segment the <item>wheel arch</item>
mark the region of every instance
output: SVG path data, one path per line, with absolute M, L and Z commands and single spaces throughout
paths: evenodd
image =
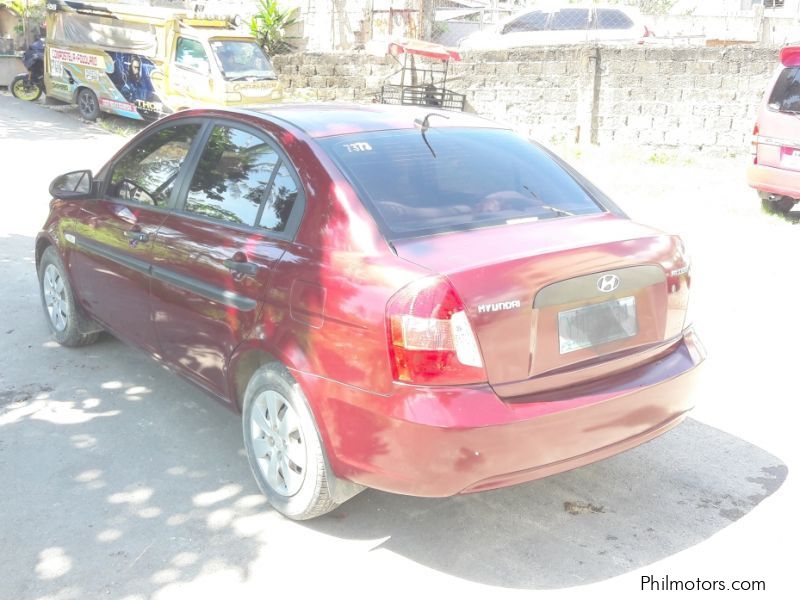
M 300 345 L 290 343 L 281 349 L 260 338 L 252 338 L 242 342 L 234 351 L 229 358 L 227 367 L 230 395 L 235 404 L 235 408 L 241 413 L 245 390 L 252 375 L 258 368 L 270 362 L 278 362 L 291 371 L 312 371 L 307 358 Z
M 246 342 L 238 348 L 232 356 L 228 368 L 230 382 L 229 383 L 232 399 L 238 412 L 242 412 L 245 390 L 252 376 L 260 367 L 271 362 L 280 362 L 285 365 L 284 361 L 280 360 L 276 355 L 260 345 L 250 344 Z
M 35 244 L 35 265 L 38 272 L 41 259 L 45 251 L 48 247 L 52 246 L 56 247 L 56 245 L 52 239 L 48 235 L 44 234 L 40 234 L 37 238 Z
M 78 85 L 73 92 L 72 99 L 73 104 L 77 103 L 80 92 L 84 89 L 91 91 L 97 98 L 97 92 L 87 85 Z
M 243 401 L 246 388 L 253 374 L 264 365 L 273 362 L 278 362 L 291 371 L 297 367 L 286 354 L 268 346 L 263 340 L 251 340 L 242 343 L 233 354 L 229 362 L 228 368 L 231 390 L 236 409 L 240 414 L 243 409 Z M 331 465 L 329 440 L 328 431 L 320 420 L 313 402 L 309 399 L 308 405 L 314 420 L 314 426 L 321 442 L 323 455 L 329 474 L 328 485 L 331 496 L 337 504 L 343 503 L 365 489 L 362 485 L 340 477 Z

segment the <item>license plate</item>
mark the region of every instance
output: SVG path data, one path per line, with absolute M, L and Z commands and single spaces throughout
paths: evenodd
M 800 150 L 792 148 L 784 147 L 781 150 L 781 166 L 785 168 L 796 170 L 800 170 Z
M 560 353 L 565 354 L 579 350 L 594 347 L 611 342 L 635 336 L 638 332 L 635 297 L 627 297 L 558 313 L 558 322 Z

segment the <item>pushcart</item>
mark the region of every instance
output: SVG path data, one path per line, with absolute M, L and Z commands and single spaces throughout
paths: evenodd
M 376 101 L 384 104 L 429 106 L 454 111 L 464 111 L 465 95 L 447 89 L 447 79 L 450 60 L 461 61 L 461 56 L 457 51 L 438 44 L 416 40 L 406 40 L 389 43 L 388 53 L 397 61 L 400 68 L 389 76 L 376 96 Z M 388 83 L 392 79 L 399 79 L 399 83 Z

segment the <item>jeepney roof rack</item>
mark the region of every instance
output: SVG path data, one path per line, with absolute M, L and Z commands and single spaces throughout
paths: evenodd
M 196 5 L 193 10 L 179 8 L 157 7 L 148 5 L 128 4 L 108 4 L 100 2 L 85 2 L 73 0 L 49 0 L 47 4 L 48 11 L 55 12 L 61 11 L 115 19 L 130 17 L 134 20 L 149 22 L 173 19 L 178 21 L 183 25 L 192 27 L 237 28 L 236 16 L 203 14 L 202 5 Z

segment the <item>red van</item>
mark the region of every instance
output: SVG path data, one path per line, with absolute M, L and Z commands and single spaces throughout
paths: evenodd
M 754 130 L 753 147 L 754 160 L 748 171 L 748 184 L 758 191 L 764 205 L 770 211 L 786 213 L 791 210 L 800 198 L 800 45 L 784 47 L 780 54 L 781 65 L 772 79 L 761 105 Z

